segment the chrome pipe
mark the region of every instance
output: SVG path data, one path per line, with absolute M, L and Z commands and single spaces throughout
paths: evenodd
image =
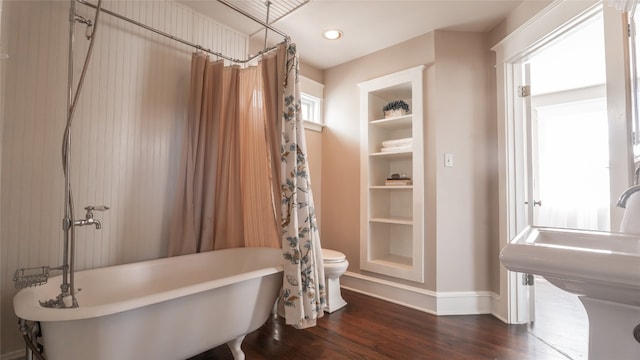
M 25 342 L 25 360 L 33 360 L 34 354 L 38 360 L 46 360 L 42 353 L 42 349 L 35 345 L 37 341 L 36 338 L 40 332 L 40 327 L 38 322 L 33 322 L 30 326 L 26 320 L 19 318 L 18 320 L 19 328 Z
M 107 9 L 103 9 L 100 11 L 140 27 L 157 34 L 204 52 L 208 53 L 217 57 L 225 59 L 235 63 L 242 64 L 249 63 L 257 57 L 264 53 L 276 48 L 276 46 L 260 51 L 259 53 L 244 60 L 234 58 L 193 43 L 182 39 L 162 31 L 146 25 L 142 23 Z M 223 4 L 264 25 L 273 31 L 279 34 L 285 38 L 285 42 L 290 42 L 290 37 L 281 31 L 263 23 L 263 22 L 233 6 L 219 0 Z M 97 6 L 85 0 L 74 0 L 79 3 L 95 9 Z
M 78 303 L 75 297 L 74 275 L 75 269 L 75 231 L 73 222 L 74 216 L 73 199 L 71 185 L 71 156 L 70 152 L 71 146 L 71 126 L 88 67 L 95 41 L 95 37 L 102 5 L 102 0 L 98 0 L 95 15 L 91 25 L 87 25 L 88 20 L 82 21 L 76 14 L 75 0 L 71 0 L 69 17 L 70 25 L 68 63 L 68 97 L 67 118 L 62 147 L 63 169 L 65 180 L 65 198 L 63 228 L 64 233 L 63 260 L 63 277 L 61 287 L 61 292 L 55 304 L 60 307 L 77 307 Z M 90 41 L 78 83 L 74 93 L 74 81 L 73 77 L 74 63 L 75 25 L 76 21 L 84 22 L 87 26 L 92 26 L 92 30 L 89 36 Z M 70 295 L 72 304 L 68 306 L 63 300 Z
M 67 118 L 67 123 L 65 127 L 65 132 L 63 136 L 62 163 L 65 178 L 64 207 L 63 229 L 64 233 L 63 256 L 63 269 L 61 291 L 62 296 L 69 293 L 69 258 L 70 236 L 69 230 L 71 217 L 69 213 L 70 193 L 70 177 L 68 165 L 70 161 L 68 148 L 70 148 L 70 131 L 68 131 L 70 117 L 72 113 L 73 85 L 73 61 L 75 38 L 74 34 L 75 30 L 76 12 L 75 1 L 71 0 L 69 14 L 69 23 L 68 70 Z
M 265 3 L 265 4 L 267 7 L 266 15 L 266 19 L 265 23 L 268 24 L 269 24 L 270 9 L 272 4 L 271 1 L 267 0 Z M 265 29 L 264 44 L 263 48 L 267 48 L 268 30 L 268 29 L 266 26 Z

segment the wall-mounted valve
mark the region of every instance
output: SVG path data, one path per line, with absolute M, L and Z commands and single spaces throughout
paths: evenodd
M 94 218 L 93 211 L 105 211 L 109 209 L 109 207 L 102 205 L 100 206 L 89 206 L 85 207 L 86 212 L 85 219 L 77 220 L 74 221 L 74 225 L 77 226 L 91 225 L 95 225 L 96 229 L 101 229 L 101 222 Z

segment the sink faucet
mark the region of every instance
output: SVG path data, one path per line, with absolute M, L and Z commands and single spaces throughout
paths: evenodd
M 617 206 L 622 208 L 626 208 L 626 203 L 629 197 L 636 192 L 640 191 L 640 185 L 634 185 L 625 190 L 620 196 L 617 202 Z
M 88 206 L 84 208 L 87 212 L 86 211 L 85 219 L 77 220 L 76 219 L 73 223 L 75 226 L 94 225 L 96 229 L 101 229 L 101 222 L 94 218 L 93 211 L 105 211 L 110 208 L 106 206 Z
M 635 170 L 634 175 L 634 180 L 633 185 L 639 185 L 640 183 L 640 165 L 638 165 Z

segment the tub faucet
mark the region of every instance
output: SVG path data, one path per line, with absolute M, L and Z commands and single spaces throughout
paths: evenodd
M 76 226 L 95 225 L 95 229 L 101 229 L 101 222 L 94 218 L 93 211 L 105 211 L 110 208 L 106 206 L 88 206 L 84 208 L 87 212 L 86 211 L 85 219 L 75 220 L 73 224 Z
M 626 208 L 626 203 L 629 197 L 636 192 L 640 191 L 640 185 L 634 185 L 625 190 L 620 196 L 617 202 L 617 207 Z

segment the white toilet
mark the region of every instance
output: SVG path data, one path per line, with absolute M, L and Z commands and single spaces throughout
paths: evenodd
M 325 312 L 333 312 L 343 307 L 347 304 L 341 295 L 340 282 L 340 278 L 347 269 L 349 264 L 344 254 L 337 251 L 323 248 L 322 251 L 324 268 L 327 305 L 325 308 Z

